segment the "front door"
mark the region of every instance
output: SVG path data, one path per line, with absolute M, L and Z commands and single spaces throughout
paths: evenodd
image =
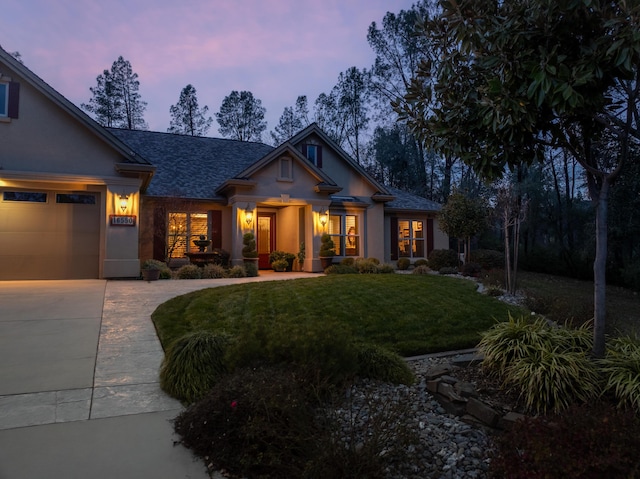
M 259 269 L 270 269 L 269 255 L 275 248 L 276 240 L 275 213 L 258 213 L 257 245 L 259 260 L 258 265 Z

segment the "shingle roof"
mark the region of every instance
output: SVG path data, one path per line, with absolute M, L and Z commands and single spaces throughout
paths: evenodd
M 133 150 L 156 166 L 157 170 L 146 193 L 152 196 L 167 196 L 203 199 L 214 199 L 221 198 L 214 192 L 223 182 L 235 176 L 273 150 L 271 146 L 265 144 L 207 137 L 198 137 L 137 130 L 109 129 L 109 131 Z
M 385 204 L 385 208 L 389 209 L 431 211 L 438 211 L 441 209 L 441 205 L 437 203 L 427 199 L 399 189 L 391 187 L 386 188 L 397 198 L 392 201 Z

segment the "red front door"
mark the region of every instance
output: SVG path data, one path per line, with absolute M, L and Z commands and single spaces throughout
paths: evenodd
M 275 230 L 275 213 L 258 213 L 257 234 L 257 245 L 259 261 L 258 264 L 259 269 L 270 269 L 269 255 L 275 248 L 276 241 Z

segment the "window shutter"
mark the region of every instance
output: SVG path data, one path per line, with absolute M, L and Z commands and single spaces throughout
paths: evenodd
M 162 207 L 157 207 L 154 209 L 153 226 L 153 258 L 157 260 L 164 261 L 166 260 L 166 244 L 167 240 L 166 235 L 166 210 Z
M 19 104 L 20 84 L 16 82 L 9 82 L 8 99 L 8 117 L 11 118 L 17 119 L 19 114 Z
M 210 223 L 210 237 L 212 241 L 211 246 L 213 249 L 218 248 L 222 248 L 222 212 L 219 210 L 209 210 Z
M 391 227 L 390 238 L 391 239 L 390 244 L 391 245 L 390 258 L 392 260 L 398 260 L 398 219 L 393 216 L 390 220 Z
M 319 146 L 317 148 L 317 165 L 315 165 L 319 168 L 322 168 L 322 148 L 323 147 Z
M 433 219 L 428 219 L 427 222 L 427 258 L 431 252 L 434 248 L 434 232 Z

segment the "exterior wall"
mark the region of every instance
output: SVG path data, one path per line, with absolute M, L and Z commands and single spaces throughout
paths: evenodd
M 449 238 L 447 234 L 442 231 L 439 227 L 438 219 L 436 217 L 433 222 L 434 226 L 434 249 L 449 249 Z

